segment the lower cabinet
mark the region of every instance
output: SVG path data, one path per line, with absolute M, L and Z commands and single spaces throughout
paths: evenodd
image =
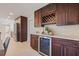
M 38 35 L 31 35 L 31 39 L 30 44 L 33 49 L 37 51 L 38 51 Z
M 64 56 L 79 56 L 79 49 L 75 47 L 71 46 L 73 47 L 69 46 L 64 46 Z
M 52 47 L 51 45 L 52 49 L 51 48 L 52 52 L 51 51 L 52 55 L 53 56 L 79 56 L 79 41 L 72 40 L 60 38 L 56 38 L 52 37 Z M 31 33 L 31 39 L 30 44 L 33 49 L 37 51 L 38 51 L 38 39 L 39 35 L 33 35 L 35 34 L 32 35 Z
M 53 46 L 52 51 L 52 55 L 55 56 L 62 56 L 63 54 L 62 50 L 63 46 L 62 45 L 57 43 L 53 43 L 52 48 Z
M 52 45 L 52 56 L 79 56 L 79 42 L 77 41 L 65 39 L 59 38 L 53 38 L 52 42 L 53 40 Z

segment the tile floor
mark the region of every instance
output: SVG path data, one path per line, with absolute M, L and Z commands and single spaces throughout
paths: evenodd
M 16 40 L 11 39 L 9 44 L 8 49 L 6 53 L 6 56 L 41 56 L 39 53 L 32 49 L 28 43 L 26 42 L 21 42 L 23 43 L 19 42 L 14 41 Z

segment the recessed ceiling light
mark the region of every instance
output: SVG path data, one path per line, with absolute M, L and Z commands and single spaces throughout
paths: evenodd
M 10 15 L 14 15 L 11 11 L 9 14 Z

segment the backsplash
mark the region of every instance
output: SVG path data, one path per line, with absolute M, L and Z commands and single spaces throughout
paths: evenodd
M 56 24 L 52 24 L 54 25 L 44 25 L 47 27 L 52 30 L 52 31 L 54 34 L 54 35 L 66 37 L 77 38 L 79 38 L 79 25 L 70 25 L 60 26 L 56 26 Z M 35 29 L 34 33 L 36 33 L 38 31 L 41 33 L 42 32 L 44 28 L 42 27 L 38 27 L 36 28 L 35 26 L 34 31 Z
M 65 36 L 75 38 L 79 38 L 79 25 L 70 25 L 60 26 L 56 26 L 55 24 L 53 25 L 45 25 L 50 29 L 51 29 L 54 34 L 54 35 Z
M 43 27 L 35 27 L 34 30 L 35 30 L 34 33 L 37 34 L 41 34 L 43 31 Z

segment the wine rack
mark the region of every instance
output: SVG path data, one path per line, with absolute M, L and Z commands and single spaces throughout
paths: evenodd
M 52 13 L 52 14 L 45 16 L 42 17 L 42 25 L 51 24 L 56 24 L 56 18 L 55 20 L 56 16 L 55 18 L 55 13 Z

